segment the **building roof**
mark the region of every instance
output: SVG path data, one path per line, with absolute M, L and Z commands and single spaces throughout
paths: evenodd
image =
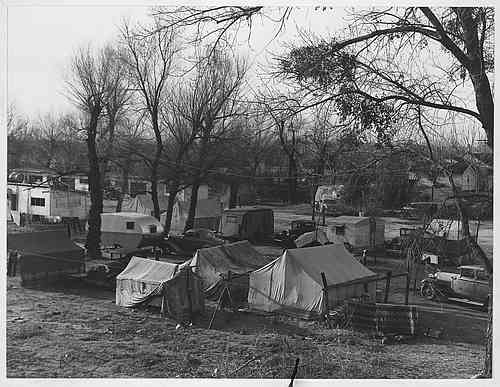
M 271 210 L 272 212 L 272 208 L 255 206 L 244 206 L 242 207 L 226 209 L 223 211 L 226 213 L 245 213 L 252 212 L 267 211 Z
M 345 224 L 356 224 L 371 219 L 368 217 L 352 216 L 342 215 L 344 216 L 339 216 L 332 219 L 330 221 L 336 224 L 340 223 Z

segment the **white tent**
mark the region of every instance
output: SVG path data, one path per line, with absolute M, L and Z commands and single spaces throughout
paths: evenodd
M 166 296 L 164 306 L 168 314 L 181 319 L 188 313 L 196 313 L 202 311 L 204 306 L 204 300 L 200 279 L 195 275 L 190 273 L 187 263 L 180 265 L 136 257 L 132 257 L 128 265 L 116 278 L 116 304 L 121 306 L 130 307 L 142 304 L 160 306 L 162 297 Z
M 324 296 L 321 272 L 325 274 L 328 287 L 328 302 L 329 306 L 337 305 L 345 299 L 356 298 L 366 294 L 371 300 L 375 301 L 376 283 L 367 281 L 376 277 L 375 273 L 368 269 L 359 262 L 347 251 L 343 245 L 332 245 L 287 250 L 278 258 L 264 267 L 251 273 L 248 298 L 249 308 L 271 312 L 279 312 L 306 317 L 315 317 L 325 313 L 326 303 Z

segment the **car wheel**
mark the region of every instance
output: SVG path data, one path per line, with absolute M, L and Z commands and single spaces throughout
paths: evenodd
M 436 296 L 436 292 L 434 288 L 435 287 L 428 283 L 424 284 L 421 290 L 421 295 L 427 299 L 430 300 L 434 299 Z

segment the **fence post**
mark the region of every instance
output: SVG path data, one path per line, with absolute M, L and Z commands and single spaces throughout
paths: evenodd
M 405 305 L 408 305 L 409 303 L 409 292 L 410 286 L 409 271 L 406 275 L 406 279 L 405 296 Z
M 387 273 L 386 280 L 386 285 L 384 299 L 384 303 L 387 303 L 388 301 L 389 292 L 390 288 L 390 283 L 392 275 L 392 271 L 388 271 Z
M 328 291 L 328 287 L 325 273 L 323 272 L 321 272 L 321 276 L 323 285 L 323 289 L 325 312 L 328 313 L 329 308 Z

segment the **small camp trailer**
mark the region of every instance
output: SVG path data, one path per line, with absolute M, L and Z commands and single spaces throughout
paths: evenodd
M 154 217 L 138 213 L 130 212 L 121 212 L 117 213 L 105 213 L 101 214 L 101 242 L 104 247 L 109 247 L 116 246 L 120 252 L 126 252 L 148 244 L 160 239 L 164 230 L 160 222 Z
M 227 239 L 240 240 L 246 239 L 250 241 L 261 241 L 272 236 L 274 232 L 274 215 L 272 209 L 268 208 L 248 206 L 249 207 L 243 207 L 228 209 L 224 210 L 222 217 L 221 228 L 222 236 Z
M 340 216 L 328 220 L 327 236 L 330 241 L 335 244 L 344 243 L 354 250 L 382 248 L 384 246 L 385 236 L 385 223 L 383 219 L 371 217 L 345 216 Z

